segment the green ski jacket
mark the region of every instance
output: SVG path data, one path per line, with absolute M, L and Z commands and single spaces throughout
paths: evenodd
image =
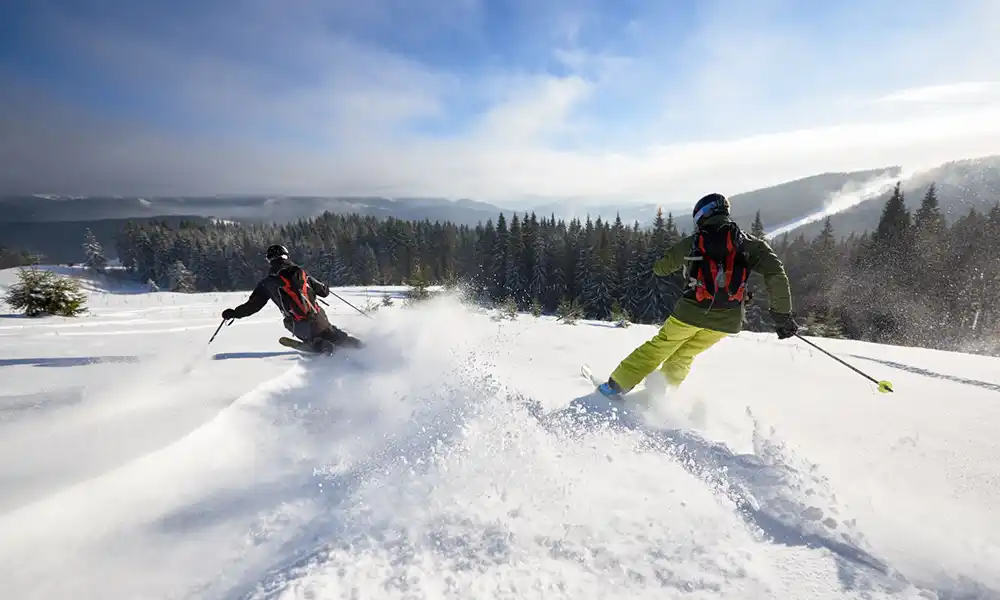
M 769 297 L 770 309 L 777 313 L 791 314 L 792 308 L 790 287 L 783 264 L 766 241 L 746 234 L 747 240 L 744 247 L 749 256 L 750 270 L 762 274 Z M 682 297 L 677 302 L 672 313 L 675 318 L 690 325 L 732 334 L 741 333 L 746 305 L 725 309 L 707 309 L 700 307 L 692 300 Z M 665 255 L 654 264 L 654 273 L 658 276 L 667 276 L 681 269 L 685 263 L 684 259 L 690 252 L 694 238 L 693 234 L 681 240 L 668 250 Z M 708 224 L 728 220 L 723 216 L 716 216 L 709 219 Z

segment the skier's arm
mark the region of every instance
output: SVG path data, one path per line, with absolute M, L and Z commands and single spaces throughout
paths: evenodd
M 329 286 L 310 275 L 308 277 L 308 284 L 310 288 L 314 290 L 317 295 L 321 297 L 325 297 L 329 296 L 330 292 Z
M 666 276 L 680 269 L 684 264 L 684 259 L 691 247 L 692 241 L 692 236 L 688 236 L 678 242 L 668 249 L 664 256 L 655 262 L 653 268 L 654 274 L 658 276 Z
M 754 239 L 751 243 L 750 262 L 751 269 L 759 273 L 763 276 L 769 299 L 769 310 L 780 315 L 792 315 L 792 303 L 789 282 L 783 264 L 766 241 L 759 239 Z
M 270 296 L 263 282 L 261 282 L 255 288 L 246 302 L 232 309 L 232 318 L 244 318 L 252 315 L 260 311 L 267 303 L 270 298 Z

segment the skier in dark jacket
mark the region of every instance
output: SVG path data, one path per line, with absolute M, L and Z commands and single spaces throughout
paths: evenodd
M 326 297 L 331 293 L 328 286 L 305 272 L 300 266 L 289 260 L 289 252 L 284 246 L 275 244 L 267 249 L 266 258 L 270 264 L 269 274 L 259 282 L 246 302 L 234 308 L 227 308 L 222 313 L 222 319 L 241 319 L 257 313 L 271 300 L 281 311 L 285 328 L 297 338 L 306 343 L 316 352 L 330 353 L 340 346 L 357 348 L 361 346 L 361 342 L 330 323 L 326 313 L 316 300 L 316 296 Z

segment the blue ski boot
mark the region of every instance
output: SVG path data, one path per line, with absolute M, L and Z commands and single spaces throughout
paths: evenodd
M 603 396 L 614 399 L 621 399 L 625 392 L 622 389 L 613 379 L 609 378 L 607 382 L 602 383 L 597 389 Z

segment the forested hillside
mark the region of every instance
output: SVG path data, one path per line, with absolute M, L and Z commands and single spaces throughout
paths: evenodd
M 266 268 L 263 253 L 268 244 L 280 242 L 292 248 L 293 258 L 333 285 L 401 284 L 420 280 L 432 283 L 463 280 L 483 302 L 500 302 L 511 297 L 521 309 L 528 309 L 535 300 L 544 312 L 553 312 L 563 299 L 578 299 L 587 317 L 610 318 L 615 299 L 639 321 L 650 322 L 663 318 L 669 295 L 677 290 L 677 281 L 662 281 L 652 275 L 652 263 L 681 236 L 671 217 L 659 214 L 652 230 L 642 231 L 637 224 L 627 227 L 620 221 L 569 221 L 516 215 L 508 221 L 503 215 L 475 228 L 462 225 L 332 214 L 286 226 L 196 225 L 174 228 L 163 225 L 133 225 L 126 228 L 117 246 L 121 261 L 139 278 L 170 286 L 171 275 L 197 290 L 251 289 Z M 190 274 L 178 279 L 177 272 Z
M 782 237 L 775 248 L 785 262 L 799 313 L 853 338 L 878 342 L 999 353 L 1000 304 L 994 291 L 1000 283 L 1000 263 L 994 251 L 1000 241 L 1000 204 L 985 213 L 974 208 L 950 226 L 942 215 L 936 187 L 932 185 L 923 196 L 917 211 L 907 209 L 903 192 L 898 185 L 884 206 L 876 231 L 839 239 L 828 219 L 820 234 L 811 239 L 801 234 L 793 239 Z
M 685 234 L 672 217 L 659 212 L 651 228 L 605 220 L 567 221 L 530 214 L 499 218 L 475 227 L 444 222 L 416 221 L 330 214 L 284 226 L 189 223 L 179 227 L 156 223 L 127 225 L 118 242 L 118 255 L 137 279 L 183 290 L 249 290 L 265 271 L 264 250 L 272 242 L 289 245 L 295 258 L 332 285 L 358 285 L 463 282 L 474 299 L 489 304 L 513 302 L 520 308 L 552 313 L 576 301 L 586 318 L 609 319 L 625 310 L 634 323 L 662 322 L 680 292 L 681 277 L 657 278 L 652 274 L 652 263 Z M 941 216 L 936 192 L 932 186 L 915 215 L 908 211 L 898 185 L 875 231 L 839 239 L 829 222 L 815 238 L 786 236 L 772 243 L 788 271 L 798 318 L 818 333 L 891 343 L 990 351 L 998 330 L 998 304 L 991 290 L 1000 283 L 1000 263 L 991 251 L 1000 240 L 1000 207 L 986 214 L 974 210 L 950 227 Z M 748 328 L 766 330 L 767 293 L 758 277 L 754 277 L 755 304 L 748 311 Z M 753 235 L 764 235 L 760 218 L 751 227 Z
M 134 219 L 109 219 L 78 221 L 37 221 L 25 222 L 0 220 L 0 242 L 8 247 L 39 256 L 41 261 L 48 263 L 75 263 L 81 261 L 83 257 L 80 247 L 80 242 L 89 230 L 101 243 L 113 250 L 116 238 L 127 222 L 146 222 L 147 218 Z M 208 223 L 209 219 L 196 216 L 162 216 L 152 219 L 176 227 L 187 220 L 196 223 Z

